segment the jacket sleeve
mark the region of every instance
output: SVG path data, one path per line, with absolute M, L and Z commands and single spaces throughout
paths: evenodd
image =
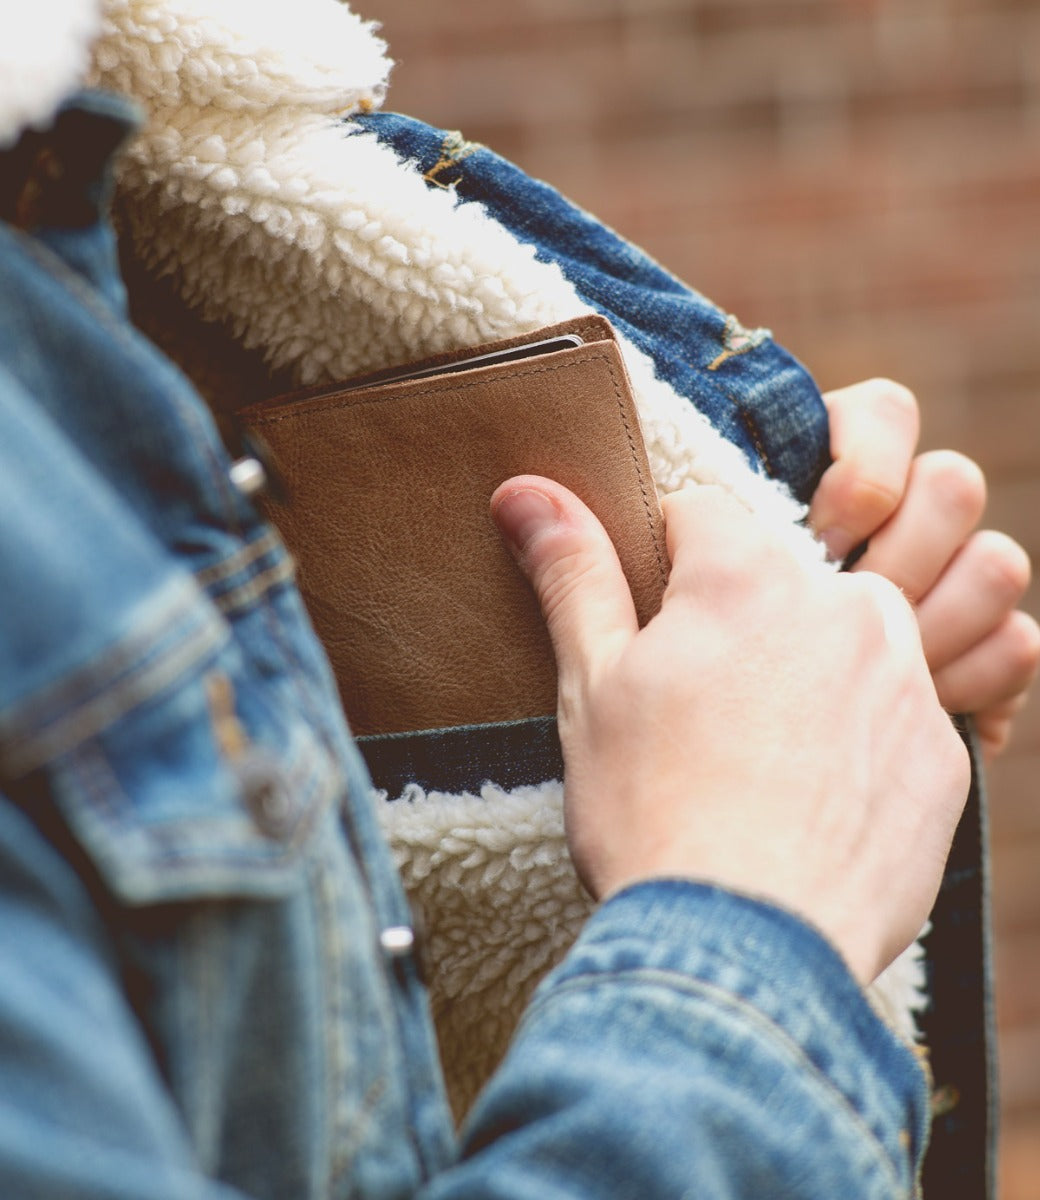
M 917 1175 L 927 1136 L 927 1081 L 915 1054 L 882 1023 L 830 944 L 801 921 L 767 904 L 687 881 L 658 881 L 620 892 L 594 915 L 571 954 L 538 991 L 506 1061 L 478 1104 L 465 1135 L 463 1161 L 431 1187 L 429 1197 L 553 1198 L 564 1197 L 832 1198 L 841 1194 L 889 1199 L 917 1194 Z
M 124 993 L 107 930 L 81 877 L 70 867 L 60 821 L 46 819 L 48 837 L 20 806 L 0 795 L 0 875 L 3 897 L 0 944 L 0 1059 L 3 1065 L 0 1092 L 0 1194 L 11 1197 L 40 1197 L 177 1200 L 235 1200 L 235 1193 L 200 1178 L 194 1155 L 143 1032 Z
M 768 905 L 693 883 L 661 880 L 622 892 L 596 912 L 572 952 L 537 992 L 508 1058 L 478 1103 L 457 1162 L 418 1189 L 416 1200 L 552 1200 L 779 1197 L 814 1200 L 849 1194 L 878 1200 L 912 1196 L 926 1133 L 926 1083 L 912 1051 L 888 1032 L 829 945 L 804 923 Z M 232 1200 L 243 1196 L 203 1177 L 115 965 L 108 929 L 68 856 L 60 821 L 48 830 L 0 797 L 0 876 L 5 884 L 0 953 L 10 969 L 0 975 L 0 1049 L 5 1075 L 0 1102 L 0 1174 L 6 1195 Z M 32 1103 L 6 1104 L 4 1096 L 32 1097 Z

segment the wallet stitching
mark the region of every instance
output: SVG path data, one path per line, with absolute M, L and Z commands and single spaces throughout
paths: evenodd
M 615 397 L 629 444 L 633 465 L 636 471 L 647 519 L 649 532 L 653 543 L 662 585 L 667 585 L 667 572 L 665 568 L 655 526 L 654 520 L 636 444 L 630 425 L 623 399 L 623 395 L 618 376 L 613 365 L 605 355 L 603 360 L 610 374 L 615 390 Z
M 606 354 L 601 352 L 572 357 L 565 363 L 551 365 L 535 364 L 496 376 L 497 380 L 502 382 L 536 374 L 563 371 L 590 362 L 601 361 L 607 368 L 614 386 L 616 402 L 629 445 L 632 462 L 635 468 L 662 584 L 667 584 L 667 575 L 656 530 L 643 471 L 641 466 L 634 436 L 626 413 L 620 381 L 614 365 Z M 354 399 L 313 406 L 301 411 L 291 411 L 275 416 L 260 418 L 252 422 L 256 426 L 276 424 L 291 420 L 299 421 L 347 408 L 353 409 L 385 403 L 386 399 L 376 396 L 366 400 Z M 489 381 L 486 377 L 468 382 L 438 380 L 436 385 L 410 393 L 408 399 L 418 399 L 444 392 L 456 392 L 486 385 Z

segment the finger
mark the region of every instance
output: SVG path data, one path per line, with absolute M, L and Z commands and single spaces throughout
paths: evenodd
M 662 499 L 671 569 L 666 597 L 672 598 L 680 594 L 710 596 L 715 604 L 724 604 L 726 596 L 743 592 L 782 567 L 784 562 L 794 562 L 792 556 L 748 509 L 724 489 L 713 485 L 686 486 Z
M 1029 696 L 1027 692 L 1023 692 L 1009 700 L 976 714 L 974 720 L 985 762 L 990 763 L 1006 749 L 1010 742 L 1015 717 L 1028 701 Z
M 843 560 L 853 548 L 874 533 L 894 512 L 902 497 L 919 432 L 919 416 L 916 400 L 909 390 L 888 380 L 876 379 L 827 393 L 823 398 L 829 414 L 832 465 L 826 470 L 814 495 L 808 521 L 827 546 L 832 559 Z
M 911 467 L 903 500 L 894 516 L 871 537 L 869 546 L 856 568 L 874 571 L 890 579 L 915 603 L 925 596 L 977 523 L 985 507 L 986 497 L 985 478 L 977 465 L 965 456 L 951 451 L 933 451 L 916 457 Z
M 555 650 L 561 683 L 587 677 L 597 660 L 634 636 L 638 628 L 634 604 L 613 545 L 596 516 L 571 492 L 550 480 L 534 476 L 521 476 L 508 480 L 497 488 L 491 499 L 492 515 L 536 594 Z
M 902 657 L 919 660 L 921 672 L 925 671 L 925 667 L 918 624 L 914 611 L 901 591 L 886 578 L 868 571 L 836 575 L 833 579 L 834 586 L 844 589 L 849 597 L 868 598 L 882 622 L 885 640 L 892 652 Z
M 917 613 L 927 660 L 933 672 L 941 670 L 992 632 L 1016 606 L 1028 587 L 1030 576 L 1029 556 L 1014 540 L 999 532 L 986 530 L 975 533 L 962 546 L 936 583 L 919 603 Z
M 947 710 L 958 712 L 981 712 L 1011 699 L 1027 689 L 1035 676 L 1040 658 L 1040 628 L 1032 617 L 1019 610 L 1008 615 L 999 627 L 966 653 L 933 676 L 940 701 Z

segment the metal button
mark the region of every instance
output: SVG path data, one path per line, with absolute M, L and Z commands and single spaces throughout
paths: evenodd
M 295 825 L 296 807 L 286 779 L 278 766 L 268 755 L 249 752 L 235 765 L 246 802 L 257 826 L 265 836 L 283 840 L 291 834 Z
M 379 939 L 381 947 L 390 959 L 400 959 L 410 956 L 415 946 L 415 932 L 410 926 L 390 926 L 380 932 Z
M 248 498 L 254 498 L 261 494 L 281 505 L 287 504 L 289 499 L 287 485 L 279 469 L 277 461 L 266 441 L 255 431 L 245 427 L 239 419 L 232 418 L 226 437 L 230 453 L 237 456 L 230 469 L 230 478 L 235 487 Z
M 262 493 L 267 487 L 267 474 L 263 464 L 257 458 L 250 456 L 236 460 L 230 467 L 229 474 L 232 483 L 242 495 L 248 498 L 252 498 Z

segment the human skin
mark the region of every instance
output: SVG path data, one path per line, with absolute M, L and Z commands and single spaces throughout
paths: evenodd
M 827 394 L 833 462 L 814 495 L 808 519 L 836 559 L 866 540 L 867 549 L 849 574 L 827 576 L 800 568 L 736 503 L 711 488 L 692 489 L 664 501 L 673 571 L 661 614 L 640 632 L 612 547 L 594 517 L 564 488 L 530 476 L 505 482 L 492 497 L 492 512 L 539 597 L 560 667 L 560 724 L 566 762 L 568 835 L 579 871 L 595 896 L 662 873 L 703 878 L 784 904 L 826 933 L 866 983 L 914 938 L 931 907 L 966 789 L 965 757 L 945 710 L 973 712 L 988 755 L 999 753 L 1040 663 L 1040 628 L 1017 605 L 1029 582 L 1029 558 L 1010 537 L 977 527 L 985 506 L 985 480 L 976 463 L 950 450 L 916 454 L 920 415 L 912 392 L 888 380 L 875 379 Z
M 505 482 L 492 497 L 492 512 L 538 598 L 555 648 L 559 672 L 558 712 L 565 765 L 565 813 L 569 845 L 579 874 L 594 896 L 603 897 L 642 880 L 673 876 L 703 880 L 781 905 L 820 929 L 842 953 L 857 978 L 868 983 L 914 939 L 931 909 L 970 778 L 966 750 L 935 693 L 912 608 L 895 586 L 872 572 L 838 574 L 809 569 L 773 540 L 754 517 L 718 487 L 690 487 L 664 500 L 671 573 L 660 612 L 641 630 L 614 548 L 594 515 L 572 494 L 551 481 L 527 475 Z
M 853 546 L 869 539 L 868 549 L 852 570 L 877 572 L 897 584 L 915 608 L 925 653 L 941 702 L 950 712 L 972 713 L 985 757 L 992 759 L 1008 745 L 1014 717 L 1025 701 L 1040 662 L 1040 630 L 1032 617 L 1017 607 L 1030 581 L 1030 562 L 1023 548 L 1002 532 L 977 528 L 986 504 L 985 478 L 976 464 L 963 455 L 947 450 L 915 455 L 919 428 L 918 406 L 911 391 L 887 379 L 875 379 L 825 394 L 830 419 L 833 465 L 824 475 L 811 504 L 809 518 L 836 558 L 843 558 Z

